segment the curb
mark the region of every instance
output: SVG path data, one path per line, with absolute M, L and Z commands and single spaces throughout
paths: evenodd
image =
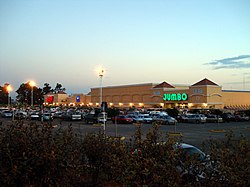
M 141 123 L 133 123 L 133 125 L 137 126 L 141 126 L 143 124 Z
M 227 131 L 222 129 L 221 129 L 219 130 L 210 130 L 210 132 L 219 133 L 223 133 Z
M 169 132 L 168 135 L 173 136 L 183 136 L 183 134 L 178 132 Z
M 98 127 L 103 126 L 103 124 L 93 124 L 92 126 Z

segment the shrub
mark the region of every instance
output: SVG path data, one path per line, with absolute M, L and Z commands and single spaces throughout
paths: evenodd
M 0 176 L 1 186 L 61 186 L 68 183 L 73 183 L 79 179 L 78 173 L 81 168 L 81 161 L 83 153 L 81 151 L 81 145 L 70 127 L 67 131 L 61 131 L 53 132 L 53 131 L 50 125 L 38 125 L 35 123 L 31 123 L 26 125 L 21 122 L 17 122 L 6 128 L 1 128 L 0 135 L 0 144 L 1 142 L 0 151 L 1 152 L 0 159 L 1 166 L 0 169 Z
M 0 132 L 0 182 L 1 186 L 108 186 L 250 186 L 248 179 L 250 173 L 249 158 L 250 153 L 249 148 L 249 139 L 243 137 L 237 138 L 231 133 L 227 134 L 226 138 L 222 140 L 208 140 L 204 142 L 203 146 L 210 155 L 210 159 L 205 164 L 195 157 L 184 157 L 183 153 L 180 149 L 176 149 L 174 145 L 182 140 L 169 137 L 166 135 L 159 133 L 157 124 L 149 130 L 144 139 L 140 125 L 134 135 L 129 141 L 124 141 L 116 137 L 111 137 L 101 133 L 88 134 L 84 137 L 73 132 L 71 125 L 66 129 L 53 129 L 50 124 L 46 124 L 40 125 L 35 123 L 25 124 L 21 121 L 8 126 L 1 125 Z M 178 171 L 179 165 L 186 171 L 192 171 L 182 177 Z M 198 180 L 197 176 L 202 172 L 206 174 L 204 180 Z

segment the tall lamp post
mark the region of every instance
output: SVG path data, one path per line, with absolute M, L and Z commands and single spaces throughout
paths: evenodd
M 6 89 L 8 94 L 8 99 L 7 97 L 8 101 L 7 100 L 8 103 L 8 107 L 10 107 L 10 93 L 12 90 L 12 89 L 11 85 L 7 85 Z
M 102 68 L 99 73 L 98 71 L 98 74 L 100 78 L 100 107 L 102 103 L 102 79 L 104 75 L 104 71 Z
M 34 81 L 29 81 L 29 85 L 31 86 L 31 107 L 33 107 L 33 87 L 36 85 Z
M 102 103 L 103 101 L 102 102 L 103 98 L 102 100 L 103 95 L 102 84 L 102 79 L 104 75 L 104 71 L 105 72 L 103 68 L 101 67 L 99 71 L 98 69 L 98 75 L 100 78 L 100 108 L 101 106 L 102 108 Z M 105 111 L 101 109 L 101 110 L 103 114 L 103 128 L 105 134 L 106 119 L 104 118 L 106 118 L 105 113 Z

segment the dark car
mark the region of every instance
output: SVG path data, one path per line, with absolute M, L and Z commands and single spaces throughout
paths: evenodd
M 180 175 L 183 180 L 186 181 L 193 180 L 197 181 L 201 181 L 205 179 L 206 175 L 204 172 L 204 170 L 203 166 L 206 167 L 210 161 L 210 156 L 205 154 L 205 153 L 198 148 L 192 145 L 184 143 L 179 143 L 175 145 L 178 150 L 179 148 L 182 153 L 180 159 L 179 165 L 176 167 L 177 171 Z M 191 157 L 196 157 L 197 160 L 201 165 L 200 165 L 186 164 L 187 162 Z
M 81 113 L 73 111 L 69 111 L 71 112 L 66 112 L 61 115 L 62 120 L 68 121 L 81 120 L 82 118 L 82 117 Z
M 185 114 L 181 115 L 176 116 L 176 118 L 175 119 L 179 122 L 183 123 L 187 122 L 187 118 L 189 117 Z
M 224 122 L 229 122 L 236 121 L 236 119 L 234 115 L 230 113 L 223 113 L 221 116 Z
M 206 122 L 216 123 L 220 123 L 224 121 L 223 120 L 220 116 L 211 114 L 206 115 L 207 119 L 206 118 Z
M 112 122 L 115 123 L 116 122 L 122 124 L 129 124 L 133 123 L 133 119 L 127 116 L 123 115 L 118 115 L 120 116 L 112 117 Z
M 244 121 L 249 121 L 249 116 L 239 115 L 235 115 L 235 121 L 241 122 Z
M 98 114 L 88 114 L 84 116 L 84 120 L 86 123 L 87 124 L 91 123 L 95 124 L 93 123 L 98 123 Z

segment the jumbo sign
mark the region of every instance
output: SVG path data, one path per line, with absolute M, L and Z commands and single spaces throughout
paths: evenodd
M 164 94 L 163 99 L 165 101 L 186 101 L 188 99 L 188 95 L 185 93 L 180 93 L 176 94 Z

